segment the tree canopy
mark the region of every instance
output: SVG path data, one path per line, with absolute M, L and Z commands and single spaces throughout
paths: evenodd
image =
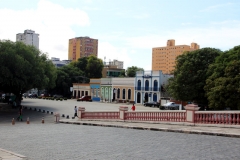
M 88 57 L 79 58 L 77 62 L 73 62 L 72 65 L 76 67 L 84 73 L 84 76 L 90 79 L 91 78 L 101 78 L 102 76 L 102 72 L 103 66 L 104 68 L 103 62 L 102 60 L 93 55 Z
M 47 59 L 47 55 L 41 52 L 33 46 L 27 45 L 21 42 L 13 42 L 8 40 L 6 41 L 0 41 L 0 90 L 1 90 L 7 93 L 14 93 L 17 97 L 16 101 L 20 101 L 21 95 L 28 90 L 34 88 L 42 89 L 47 88 L 51 88 L 55 86 L 56 74 L 56 69 L 52 62 Z
M 126 71 L 127 78 L 128 77 L 135 77 L 136 76 L 136 72 L 139 71 L 144 71 L 144 69 L 142 68 L 140 68 L 136 66 L 131 66 L 133 67 L 128 67 Z
M 217 58 L 215 63 L 211 65 L 210 66 L 207 74 L 209 76 L 207 80 L 206 79 L 206 84 L 204 88 L 209 102 L 209 106 L 210 108 L 219 109 L 223 109 L 227 108 L 234 109 L 240 109 L 240 46 L 236 46 L 228 51 L 224 52 L 218 57 Z
M 207 72 L 208 66 L 214 62 L 216 57 L 220 55 L 221 51 L 217 49 L 211 48 L 204 48 L 198 50 L 185 52 L 181 55 L 178 56 L 176 60 L 176 65 L 174 71 L 173 70 L 174 77 L 169 79 L 169 82 L 166 88 L 167 88 L 167 92 L 173 97 L 179 100 L 186 101 L 193 101 L 202 104 L 207 104 L 207 98 L 205 94 L 204 88 L 206 79 L 207 79 Z
M 71 96 L 70 87 L 72 87 L 72 83 L 88 83 L 90 80 L 90 78 L 101 78 L 102 76 L 103 63 L 101 59 L 100 59 L 95 56 L 90 56 L 88 57 L 84 57 L 80 58 L 75 62 L 71 62 L 70 64 L 57 69 L 57 74 L 56 87 L 50 90 L 50 93 L 53 94 L 57 93 L 67 97 Z
M 53 88 L 48 91 L 52 94 L 60 94 L 64 96 L 64 97 L 68 97 L 71 96 L 70 88 L 72 85 L 72 83 L 76 83 L 80 82 L 79 80 L 79 76 L 83 76 L 84 73 L 80 70 L 72 65 L 66 65 L 60 68 L 57 68 L 57 72 L 56 87 Z

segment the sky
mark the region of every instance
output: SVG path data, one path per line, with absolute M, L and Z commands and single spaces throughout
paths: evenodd
M 39 34 L 39 49 L 43 52 L 48 54 L 49 58 L 56 57 L 62 60 L 68 59 L 68 43 L 69 39 L 76 37 L 88 36 L 98 40 L 98 57 L 102 59 L 106 58 L 106 63 L 110 60 L 116 59 L 120 61 L 124 61 L 124 68 L 135 66 L 142 68 L 146 70 L 151 70 L 152 62 L 152 48 L 166 46 L 167 39 L 175 39 L 176 45 L 190 45 L 190 43 L 195 42 L 199 44 L 201 48 L 208 47 L 217 48 L 223 51 L 229 50 L 235 46 L 240 45 L 240 0 L 146 0 L 0 0 L 0 39 L 16 41 L 16 33 L 22 33 L 27 29 L 33 30 Z

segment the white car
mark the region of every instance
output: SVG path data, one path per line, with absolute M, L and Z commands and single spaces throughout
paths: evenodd
M 179 109 L 180 104 L 177 104 L 173 102 L 169 102 L 168 103 L 161 105 L 165 108 L 164 109 L 176 110 Z

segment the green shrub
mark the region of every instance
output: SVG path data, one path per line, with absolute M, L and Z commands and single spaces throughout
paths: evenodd
M 67 98 L 65 97 L 62 99 L 67 100 Z
M 38 96 L 38 99 L 42 99 L 42 97 L 40 96 Z

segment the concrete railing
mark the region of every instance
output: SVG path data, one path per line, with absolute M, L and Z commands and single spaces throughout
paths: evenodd
M 196 111 L 195 114 L 194 121 L 195 123 L 212 124 L 223 124 L 236 125 L 240 125 L 240 111 Z
M 153 112 L 139 111 L 131 112 L 127 111 L 129 112 L 125 112 L 125 120 L 129 120 L 134 121 L 132 120 L 141 121 L 160 121 L 177 122 L 184 122 L 186 119 L 186 112 L 184 111 L 172 111 Z
M 160 121 L 169 122 L 188 122 L 193 123 L 214 124 L 223 124 L 236 125 L 240 125 L 240 111 L 198 111 L 199 107 L 196 105 L 190 104 L 186 106 L 185 107 L 186 110 L 182 111 L 175 111 L 177 110 L 169 111 L 156 111 L 158 112 L 152 111 L 128 111 L 128 107 L 122 106 L 119 107 L 119 111 L 85 111 L 85 107 L 79 107 L 78 112 L 79 110 L 78 115 L 80 119 L 90 119 L 107 120 L 105 119 L 114 120 L 139 121 L 151 121 L 162 122 Z

